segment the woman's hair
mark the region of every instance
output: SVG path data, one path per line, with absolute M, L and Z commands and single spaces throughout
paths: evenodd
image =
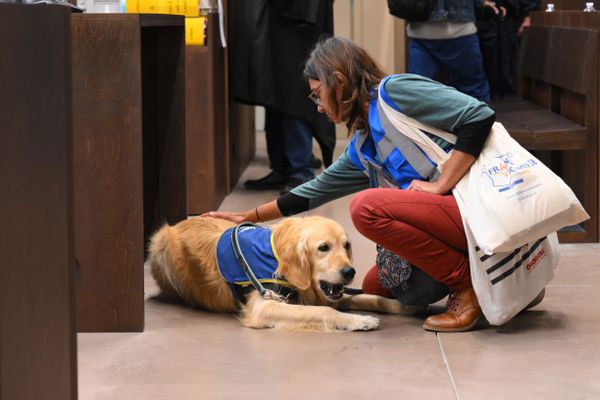
M 363 106 L 371 99 L 370 90 L 379 84 L 386 74 L 374 59 L 364 50 L 348 39 L 337 37 L 329 37 L 318 42 L 307 60 L 304 71 L 305 78 L 316 80 L 322 83 L 326 90 L 324 94 L 335 109 L 334 112 L 341 112 L 342 118 L 345 122 L 350 134 L 359 129 L 369 131 L 368 112 Z M 343 86 L 341 105 L 337 103 L 334 89 L 339 76 Z M 334 73 L 339 73 L 337 78 Z

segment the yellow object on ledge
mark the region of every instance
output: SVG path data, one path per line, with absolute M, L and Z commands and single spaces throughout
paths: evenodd
M 205 31 L 206 17 L 202 16 L 198 17 L 185 17 L 185 41 L 186 45 L 191 46 L 205 46 Z
M 138 13 L 183 15 L 187 17 L 199 17 L 199 0 L 126 0 L 125 9 L 127 13 Z

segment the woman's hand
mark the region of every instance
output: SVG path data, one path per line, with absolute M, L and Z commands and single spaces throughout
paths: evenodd
M 441 165 L 443 169 L 437 180 L 433 182 L 430 182 L 418 180 L 413 180 L 407 189 L 410 190 L 421 191 L 440 195 L 444 195 L 451 191 L 452 189 L 468 171 L 475 160 L 474 156 L 458 150 L 454 150 L 447 161 Z
M 496 15 L 501 14 L 502 18 L 504 18 L 505 17 L 507 12 L 505 7 L 502 7 L 502 6 L 499 8 L 497 7 L 494 1 L 485 0 L 483 6 L 485 7 L 489 7 L 493 9 Z
M 207 217 L 218 218 L 231 221 L 237 224 L 247 221 L 250 221 L 250 218 L 248 218 L 248 212 L 224 212 L 212 211 L 202 214 L 201 213 L 201 217 Z
M 242 212 L 225 212 L 213 211 L 205 213 L 200 216 L 205 217 L 219 218 L 228 220 L 237 224 L 244 222 L 250 222 L 255 223 L 264 222 L 279 218 L 283 216 L 277 205 L 277 201 L 275 200 L 259 206 L 253 209 Z
M 407 190 L 420 191 L 440 195 L 446 194 L 448 190 L 444 190 L 440 185 L 438 181 L 433 182 L 429 182 L 420 180 L 413 180 L 408 187 Z
M 528 16 L 524 18 L 522 23 L 519 28 L 517 33 L 519 36 L 523 33 L 524 29 L 531 26 L 531 18 Z

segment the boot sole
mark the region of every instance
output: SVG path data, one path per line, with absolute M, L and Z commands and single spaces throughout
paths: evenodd
M 545 288 L 544 288 L 523 310 L 520 312 L 526 311 L 538 305 L 544 300 L 545 296 Z
M 425 330 L 435 332 L 463 332 L 472 330 L 481 317 L 481 315 L 480 315 L 470 324 L 466 326 L 459 327 L 453 328 L 446 328 L 442 327 L 438 328 L 431 327 L 424 323 L 423 324 L 422 326 Z

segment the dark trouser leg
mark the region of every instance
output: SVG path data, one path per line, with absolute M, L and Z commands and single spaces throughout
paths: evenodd
M 267 107 L 265 116 L 265 128 L 267 151 L 271 166 L 271 169 L 286 177 L 289 177 L 291 170 L 290 165 L 285 152 L 285 140 L 284 119 L 285 115 L 280 112 Z
M 289 176 L 299 181 L 304 182 L 314 178 L 314 172 L 312 166 L 312 137 L 311 124 L 300 119 L 283 114 L 282 115 L 283 138 L 285 155 L 288 161 L 290 172 Z
M 437 281 L 420 269 L 413 267 L 411 274 L 407 282 L 408 289 L 402 290 L 399 286 L 390 290 L 382 287 L 378 279 L 377 266 L 373 266 L 366 275 L 363 281 L 362 288 L 364 293 L 378 295 L 386 297 L 394 297 L 402 303 L 407 305 L 424 306 L 434 303 L 441 300 L 448 295 L 449 290 L 447 286 Z

